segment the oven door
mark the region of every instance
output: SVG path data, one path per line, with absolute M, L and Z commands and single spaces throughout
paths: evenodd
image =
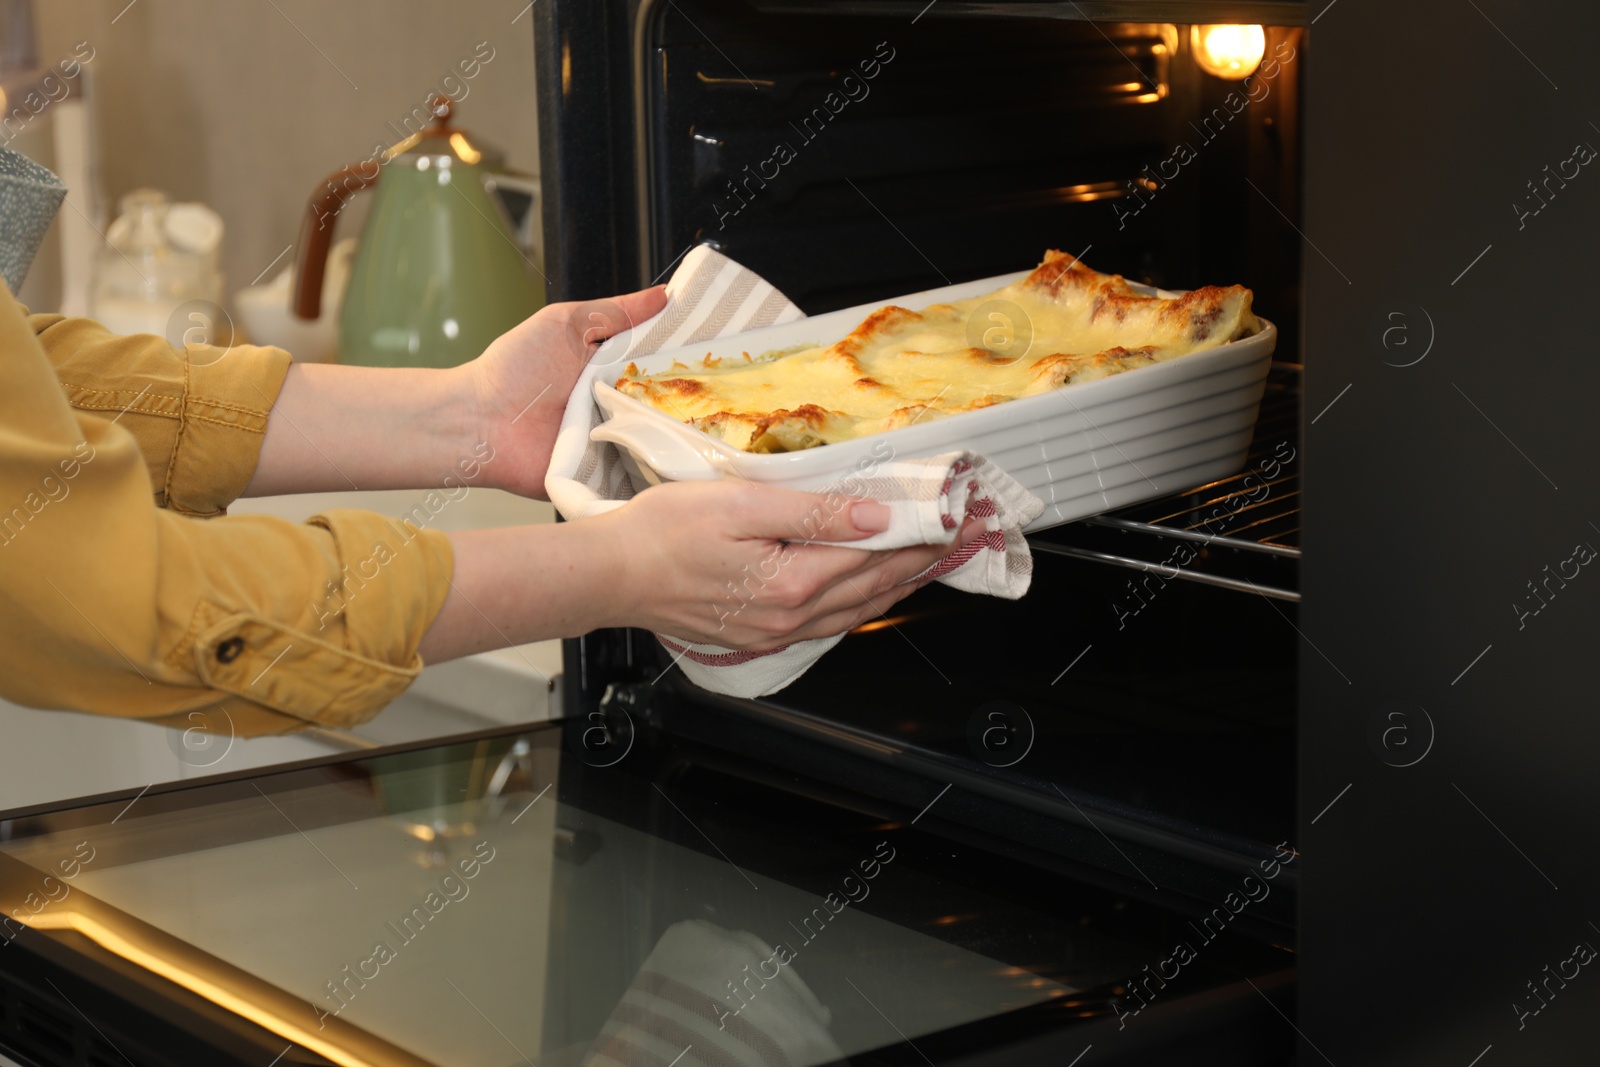
M 0 953 L 0 1050 L 26 1064 L 340 1063 L 504 1067 L 519 1063 L 805 1067 L 823 1063 L 1283 1063 L 1289 1054 L 1292 953 L 1240 933 L 1236 913 L 1189 914 L 1032 861 L 1022 852 L 955 831 L 935 806 L 963 803 L 958 794 L 900 805 L 799 777 L 779 762 L 690 742 L 640 721 L 625 729 L 578 720 L 463 740 L 0 819 L 0 899 L 7 917 Z M 1285 867 L 1270 865 L 1252 883 L 1270 894 Z

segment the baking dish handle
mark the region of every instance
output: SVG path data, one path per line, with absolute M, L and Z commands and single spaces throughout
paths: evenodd
M 591 431 L 590 440 L 608 442 L 624 447 L 640 462 L 647 465 L 663 479 L 673 481 L 715 480 L 721 477 L 720 472 L 708 459 L 669 429 L 644 420 L 636 420 L 614 415 Z

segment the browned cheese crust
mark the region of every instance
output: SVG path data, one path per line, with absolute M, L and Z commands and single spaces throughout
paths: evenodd
M 1051 249 L 1031 274 L 990 294 L 915 311 L 892 305 L 875 310 L 842 340 L 755 358 L 717 359 L 708 354 L 698 369 L 676 362 L 668 370 L 645 376 L 631 363 L 615 385 L 620 391 L 740 449 L 756 452 L 792 451 L 854 438 L 1054 390 L 1215 347 L 1256 332 L 1261 327 L 1251 311 L 1251 291 L 1240 286 L 1199 288 L 1178 298 L 1149 297 L 1133 290 L 1121 276 L 1098 273 L 1071 256 Z

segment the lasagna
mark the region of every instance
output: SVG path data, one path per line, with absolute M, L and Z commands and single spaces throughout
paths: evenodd
M 721 360 L 708 354 L 695 368 L 675 361 L 668 370 L 646 375 L 631 363 L 615 384 L 619 391 L 739 449 L 759 453 L 795 451 L 859 437 L 1043 393 L 1220 346 L 1259 330 L 1247 288 L 1206 286 L 1175 298 L 1150 297 L 1133 290 L 1121 276 L 1100 274 L 1073 257 L 1052 249 L 1030 275 L 988 294 L 916 310 L 891 305 L 875 310 L 842 341 Z

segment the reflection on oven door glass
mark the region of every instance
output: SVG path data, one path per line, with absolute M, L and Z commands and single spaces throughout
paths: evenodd
M 0 824 L 0 895 L 6 904 L 63 855 L 79 857 L 66 893 L 25 921 L 43 930 L 68 928 L 339 1063 L 421 1063 L 487 1067 L 536 1062 L 542 1067 L 809 1067 L 1069 994 L 1068 986 L 883 917 L 894 893 L 925 907 L 938 882 L 921 874 L 905 839 L 873 841 L 835 873 L 801 888 L 760 871 L 785 868 L 766 857 L 692 848 L 694 818 L 654 782 L 562 758 L 553 732 L 521 739 L 388 757 L 141 799 L 116 820 L 122 803 L 71 813 L 74 824 Z M 559 800 L 575 780 L 629 797 L 623 822 Z M 822 832 L 773 822 L 764 835 L 789 856 L 830 854 Z

